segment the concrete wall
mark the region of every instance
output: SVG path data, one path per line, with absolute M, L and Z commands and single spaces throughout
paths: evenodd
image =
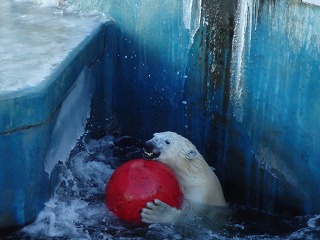
M 257 15 L 257 23 L 247 27 L 241 65 L 242 82 L 235 87 L 237 79 L 230 79 L 232 70 L 237 64 L 231 67 L 232 43 L 235 26 L 235 16 L 237 1 L 202 1 L 200 23 L 193 35 L 185 26 L 183 20 L 183 2 L 154 1 L 150 3 L 135 1 L 126 1 L 121 5 L 112 1 L 98 7 L 115 19 L 116 27 L 106 35 L 113 47 L 108 49 L 105 56 L 105 63 L 116 70 L 107 76 L 113 83 L 112 92 L 109 85 L 107 91 L 112 93 L 112 101 L 106 109 L 112 106 L 113 112 L 126 133 L 145 139 L 150 138 L 152 133 L 159 131 L 173 130 L 189 138 L 197 147 L 211 165 L 215 166 L 229 201 L 273 212 L 295 215 L 319 211 L 318 196 L 319 177 L 317 159 L 319 155 L 317 145 L 318 141 L 316 120 L 318 115 L 317 101 L 318 95 L 316 78 L 319 74 L 317 63 L 318 54 L 317 13 L 320 8 L 295 1 L 246 1 L 256 3 L 258 14 L 253 16 L 253 24 Z M 196 19 L 197 14 L 195 0 L 191 16 Z M 82 1 L 77 1 L 80 7 Z
M 248 27 L 245 37 L 247 41 L 244 47 L 243 63 L 241 67 L 242 77 L 238 79 L 233 79 L 235 85 L 241 87 L 231 89 L 231 98 L 236 99 L 231 105 L 229 143 L 240 146 L 238 151 L 243 153 L 237 162 L 230 153 L 226 158 L 227 166 L 226 172 L 231 173 L 227 178 L 230 185 L 246 191 L 247 195 L 245 201 L 251 205 L 271 211 L 293 214 L 315 213 L 320 211 L 320 200 L 319 150 L 318 146 L 320 141 L 318 119 L 320 115 L 319 109 L 319 63 L 319 14 L 320 10 L 318 6 L 304 4 L 299 1 L 276 0 L 278 1 L 260 1 L 257 23 L 253 23 L 252 28 Z M 235 176 L 240 179 L 240 175 L 229 169 L 234 169 L 238 165 L 244 165 L 241 175 L 245 176 L 245 180 L 238 185 L 234 180 Z M 251 31 L 251 41 L 249 35 Z
M 70 50 L 65 59 L 60 59 L 61 63 L 53 69 L 52 73 L 42 82 L 37 86 L 16 91 L 0 92 L 0 190 L 0 233 L 16 229 L 35 220 L 38 213 L 43 209 L 45 201 L 49 199 L 57 183 L 57 170 L 52 171 L 50 176 L 45 170 L 45 161 L 51 138 L 61 107 L 72 91 L 78 77 L 85 67 L 90 67 L 98 59 L 104 50 L 106 25 L 97 22 L 94 29 L 90 29 L 90 34 L 83 33 L 82 43 Z M 12 8 L 15 12 L 20 5 L 22 12 L 29 8 L 22 6 L 19 3 Z M 79 116 L 71 112 L 68 120 L 71 122 Z M 28 68 L 29 72 L 35 71 L 38 69 Z M 53 38 L 47 40 L 54 41 L 54 33 L 51 32 Z M 61 32 L 57 31 L 55 33 L 61 36 Z M 99 77 L 98 73 L 91 75 Z M 20 73 L 16 72 L 16 78 Z M 21 79 L 26 76 L 20 75 Z M 45 20 L 44 24 L 49 24 Z M 18 30 L 18 25 L 14 30 Z M 41 27 L 36 30 L 41 31 Z M 52 18 L 53 22 L 57 20 Z M 31 10 L 28 14 L 32 14 Z
M 147 140 L 154 132 L 170 130 L 175 131 L 189 138 L 197 147 L 209 163 L 215 167 L 229 201 L 239 203 L 273 212 L 292 214 L 319 212 L 319 178 L 317 122 L 318 110 L 318 84 L 319 68 L 317 64 L 319 43 L 317 16 L 319 8 L 302 4 L 298 1 L 280 0 L 270 2 L 260 1 L 258 20 L 251 30 L 251 41 L 246 41 L 243 57 L 241 85 L 242 94 L 235 98 L 236 90 L 231 74 L 232 44 L 235 26 L 236 1 L 154 1 L 150 2 L 131 0 L 120 3 L 116 1 L 103 1 L 92 10 L 106 11 L 116 23 L 99 28 L 90 39 L 90 43 L 82 45 L 71 54 L 47 84 L 18 94 L 0 96 L 0 109 L 4 116 L 0 121 L 0 153 L 7 158 L 0 161 L 0 184 L 2 189 L 0 205 L 0 221 L 3 227 L 22 225 L 33 220 L 52 190 L 43 163 L 60 107 L 76 78 L 85 66 L 91 67 L 96 84 L 91 117 L 92 131 L 98 135 L 103 134 L 107 118 L 114 114 L 125 133 Z M 88 1 L 77 1 L 80 7 L 93 9 L 93 5 L 85 5 Z

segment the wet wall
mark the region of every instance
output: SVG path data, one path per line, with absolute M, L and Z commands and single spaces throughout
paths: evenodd
M 109 22 L 105 24 L 105 20 L 86 18 L 70 15 L 62 15 L 54 11 L 25 2 L 7 1 L 1 1 L 0 28 L 4 37 L 1 37 L 0 58 L 1 65 L 0 74 L 0 189 L 0 235 L 16 229 L 34 221 L 46 202 L 50 197 L 57 183 L 58 171 L 54 167 L 58 161 L 65 161 L 78 138 L 84 133 L 87 114 L 90 109 L 90 98 L 83 95 L 93 84 L 94 80 L 99 78 L 99 71 L 92 66 L 103 52 L 105 44 L 105 29 Z M 52 137 L 58 124 L 65 126 L 59 137 L 55 139 L 64 148 L 64 158 L 59 158 L 57 162 L 50 163 L 51 158 L 47 159 L 48 152 L 60 153 L 59 147 L 53 143 Z M 62 114 L 69 124 L 58 122 Z M 63 110 L 67 102 L 74 107 Z M 87 69 L 91 67 L 96 71 L 89 74 Z M 82 111 L 76 111 L 80 103 Z M 64 141 L 64 135 L 68 135 L 68 141 Z M 52 169 L 46 169 L 46 165 L 52 166 Z M 79 93 L 74 97 L 75 89 Z M 82 71 L 82 78 L 77 80 Z M 84 103 L 83 99 L 89 100 Z M 86 112 L 82 113 L 84 108 Z
M 115 25 L 106 31 L 106 41 L 108 45 L 104 56 L 105 72 L 105 80 L 97 89 L 100 93 L 100 97 L 95 98 L 97 108 L 92 116 L 92 125 L 96 127 L 95 134 L 99 135 L 104 129 L 109 127 L 110 116 L 115 117 L 124 133 L 145 140 L 151 138 L 154 132 L 172 130 L 190 139 L 211 165 L 217 168 L 217 173 L 225 187 L 223 162 L 226 157 L 225 148 L 230 89 L 230 72 L 232 41 L 234 26 L 234 17 L 236 9 L 236 1 L 168 1 L 158 0 L 156 1 L 125 1 L 120 4 L 116 1 L 109 1 L 103 5 L 99 5 L 98 9 L 104 11 L 114 19 Z M 83 1 L 74 1 L 79 8 L 87 10 L 93 10 L 92 5 L 88 5 Z M 230 187 L 224 190 L 232 195 L 234 190 Z M 190 8 L 186 8 L 186 2 L 190 2 Z M 232 199 L 240 203 L 239 199 Z M 104 111 L 100 108 L 104 105 Z
M 74 98 L 71 110 L 62 107 L 78 85 L 76 79 L 83 69 L 91 68 L 88 81 L 96 80 L 96 91 L 93 99 L 91 125 L 97 135 L 103 134 L 111 116 L 115 116 L 125 133 L 144 139 L 150 138 L 153 132 L 169 130 L 175 131 L 189 138 L 197 147 L 211 165 L 215 167 L 228 201 L 253 207 L 272 212 L 294 215 L 319 212 L 319 155 L 318 144 L 319 88 L 318 84 L 319 68 L 319 8 L 299 1 L 280 0 L 266 1 L 240 1 L 249 4 L 256 3 L 255 15 L 251 26 L 248 21 L 243 35 L 238 36 L 237 27 L 242 16 L 235 18 L 236 1 L 185 1 L 172 3 L 168 1 L 130 1 L 122 2 L 109 0 L 107 5 L 97 6 L 114 17 L 115 23 L 98 26 L 90 35 L 84 34 L 85 41 L 71 50 L 67 56 L 44 84 L 28 90 L 20 90 L 14 94 L 0 93 L 0 108 L 2 115 L 0 123 L 0 187 L 0 229 L 11 230 L 33 221 L 56 184 L 50 182 L 45 165 L 47 154 L 52 142 L 57 142 L 73 130 L 64 134 L 63 127 L 60 135 L 52 141 L 60 114 L 66 115 L 66 129 L 70 130 L 80 116 L 74 113 L 89 102 L 82 103 L 80 99 Z M 242 36 L 245 44 L 234 47 Z M 232 58 L 238 52 L 242 53 L 240 58 Z M 239 77 L 233 74 L 239 68 Z M 47 23 L 40 17 L 41 23 Z M 57 161 L 49 165 L 54 167 Z M 48 45 L 53 43 L 51 37 Z
M 243 51 L 240 76 L 236 76 L 232 80 L 230 112 L 229 132 L 230 136 L 227 142 L 233 144 L 237 138 L 249 150 L 246 155 L 241 157 L 244 168 L 245 184 L 238 185 L 233 181 L 234 175 L 226 176 L 231 186 L 237 186 L 241 189 L 246 188 L 247 195 L 245 201 L 249 204 L 270 211 L 291 214 L 315 213 L 320 211 L 319 197 L 320 191 L 319 150 L 318 146 L 320 141 L 318 120 L 319 116 L 319 78 L 320 74 L 319 61 L 319 16 L 320 10 L 318 6 L 304 4 L 299 1 L 276 0 L 256 2 L 259 12 L 257 16 L 253 11 L 252 29 L 248 26 L 244 36 L 246 40 Z M 226 156 L 228 173 L 235 167 L 232 152 Z
M 296 215 L 319 212 L 319 143 L 317 118 L 319 114 L 319 93 L 318 78 L 320 69 L 317 63 L 319 56 L 319 7 L 304 4 L 299 1 L 280 0 L 270 1 L 242 1 L 256 6 L 252 23 L 248 20 L 243 36 L 238 32 L 241 16 L 236 17 L 237 1 L 159 1 L 131 1 L 101 1 L 98 6 L 89 1 L 83 1 L 83 9 L 104 11 L 114 19 L 114 23 L 98 27 L 91 35 L 85 35 L 85 41 L 72 50 L 44 84 L 12 94 L 2 93 L 0 99 L 0 111 L 6 114 L 0 121 L 1 182 L 2 188 L 0 207 L 0 228 L 12 229 L 33 221 L 52 191 L 54 185 L 45 171 L 46 160 L 58 120 L 61 109 L 66 97 L 72 90 L 77 77 L 85 67 L 91 68 L 91 77 L 96 80 L 96 91 L 93 98 L 91 118 L 91 129 L 98 135 L 104 133 L 112 115 L 125 133 L 143 139 L 149 139 L 154 132 L 170 130 L 178 132 L 190 139 L 213 167 L 222 183 L 227 200 L 233 203 L 242 204 L 271 212 Z M 242 38 L 244 44 L 237 46 L 237 40 Z M 234 56 L 240 52 L 240 59 Z M 59 133 L 56 142 L 60 142 Z M 57 162 L 48 165 L 54 167 Z M 73 114 L 74 120 L 79 119 Z
M 115 25 L 106 34 L 107 42 L 113 47 L 107 48 L 103 59 L 105 66 L 105 80 L 99 89 L 100 97 L 104 104 L 95 110 L 99 131 L 105 129 L 103 125 L 110 116 L 114 115 L 125 133 L 143 139 L 149 139 L 154 132 L 170 130 L 178 132 L 191 140 L 210 164 L 216 168 L 217 174 L 221 181 L 228 201 L 253 207 L 270 212 L 294 215 L 319 211 L 319 181 L 317 122 L 318 111 L 317 102 L 318 94 L 316 81 L 319 71 L 317 63 L 318 54 L 317 15 L 319 8 L 296 1 L 277 0 L 273 1 L 244 1 L 251 10 L 252 21 L 246 21 L 246 28 L 243 36 L 244 42 L 240 58 L 232 58 L 238 50 L 234 35 L 241 17 L 236 15 L 237 1 L 154 1 L 150 2 L 133 0 L 119 3 L 115 1 L 102 2 L 94 6 L 87 1 L 72 1 L 80 8 L 87 10 L 100 10 L 111 16 L 115 21 Z M 240 78 L 234 76 L 234 69 L 240 69 Z M 190 4 L 191 8 L 186 8 L 186 3 Z
M 224 188 L 228 200 L 234 202 L 242 204 L 248 204 L 246 191 L 250 187 L 247 183 L 245 164 L 247 156 L 252 156 L 248 138 L 244 131 L 239 133 L 237 127 L 226 123 L 235 121 L 229 118 L 231 52 L 234 28 L 234 18 L 237 6 L 237 1 L 205 1 L 191 1 L 190 22 L 197 22 L 186 27 L 185 21 L 187 11 L 183 1 L 153 1 L 152 3 L 136 1 L 124 1 L 121 5 L 117 2 L 111 1 L 96 7 L 109 15 L 115 20 L 115 24 L 106 31 L 106 40 L 108 44 L 104 57 L 104 71 L 105 79 L 97 89 L 99 93 L 95 99 L 95 105 L 100 107 L 94 109 L 91 119 L 95 134 L 100 134 L 113 123 L 114 117 L 121 127 L 124 133 L 146 140 L 150 138 L 154 132 L 171 130 L 179 133 L 190 139 L 204 156 L 210 165 L 214 166 Z M 80 9 L 89 10 L 95 10 L 92 4 L 87 5 L 83 0 L 74 2 Z M 230 136 L 234 131 L 236 136 Z
M 179 133 L 189 138 L 194 143 L 210 164 L 215 165 L 222 154 L 220 150 L 221 142 L 225 141 L 225 130 L 220 126 L 226 123 L 228 108 L 231 54 L 234 16 L 236 8 L 236 1 L 158 1 L 127 1 L 120 3 L 112 1 L 98 6 L 115 20 L 115 26 L 107 32 L 106 40 L 111 47 L 106 48 L 104 64 L 106 64 L 104 89 L 106 93 L 102 100 L 106 102 L 104 120 L 111 115 L 116 117 L 125 133 L 144 139 L 149 139 L 154 132 L 171 130 Z M 93 10 L 92 5 L 88 6 L 82 1 L 74 1 L 77 6 L 87 10 Z M 96 116 L 101 115 L 101 109 L 96 109 Z M 186 7 L 186 2 L 190 2 L 190 8 Z M 100 131 L 105 126 L 99 126 Z

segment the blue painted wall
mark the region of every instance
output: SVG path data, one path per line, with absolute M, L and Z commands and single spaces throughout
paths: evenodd
M 83 9 L 100 10 L 110 15 L 116 22 L 114 28 L 108 31 L 106 39 L 112 47 L 107 49 L 105 55 L 106 73 L 105 96 L 107 104 L 105 116 L 115 115 L 126 133 L 145 139 L 156 131 L 172 130 L 182 134 L 193 141 L 208 162 L 217 168 L 217 173 L 222 182 L 228 200 L 269 211 L 288 214 L 300 214 L 319 211 L 319 179 L 317 123 L 318 109 L 317 103 L 318 93 L 317 89 L 319 42 L 317 19 L 319 8 L 306 5 L 296 1 L 279 0 L 275 1 L 260 1 L 259 17 L 257 24 L 253 26 L 251 42 L 246 41 L 243 69 L 243 93 L 239 102 L 233 102 L 234 89 L 230 79 L 231 45 L 233 36 L 236 1 L 202 1 L 201 23 L 191 43 L 190 34 L 183 25 L 183 2 L 154 1 L 150 3 L 132 0 L 123 2 L 110 1 L 96 5 L 78 0 L 73 2 Z
M 50 131 L 52 131 L 52 121 L 51 121 L 35 128 L 25 129 L 6 134 L 0 134 L 0 150 L 1 156 L 0 167 L 1 171 L 0 178 L 0 182 L 1 192 L 0 197 L 1 201 L 0 206 L 0 228 L 3 232 L 4 229 L 11 230 L 29 223 L 35 219 L 37 214 L 43 207 L 44 202 L 48 199 L 53 189 L 49 181 L 48 175 L 44 171 L 44 161 L 39 161 L 46 156 L 46 146 L 48 146 L 50 137 Z
M 115 21 L 115 25 L 108 29 L 106 39 L 107 46 L 104 60 L 105 68 L 105 82 L 107 107 L 105 109 L 116 116 L 126 133 L 145 139 L 150 138 L 154 132 L 172 130 L 180 133 L 191 139 L 197 146 L 201 152 L 208 156 L 208 161 L 214 163 L 216 153 L 212 151 L 212 147 L 216 145 L 214 141 L 219 141 L 223 134 L 217 126 L 221 121 L 225 121 L 228 107 L 228 87 L 233 27 L 233 17 L 236 6 L 236 1 L 213 2 L 208 0 L 193 2 L 190 22 L 200 22 L 198 27 L 186 28 L 184 19 L 186 13 L 184 1 L 141 1 L 135 0 L 119 2 L 113 1 L 94 3 L 89 1 L 75 0 L 70 2 L 83 10 L 99 10 L 111 16 Z M 197 4 L 202 2 L 201 9 Z M 114 111 L 110 112 L 110 105 Z
M 248 196 L 247 201 L 253 205 L 272 211 L 291 213 L 312 213 L 320 211 L 320 168 L 319 161 L 320 151 L 318 146 L 320 142 L 318 119 L 320 115 L 319 90 L 320 84 L 319 80 L 320 72 L 319 63 L 320 51 L 320 7 L 304 4 L 298 1 L 282 0 L 274 1 L 260 1 L 260 6 L 257 24 L 247 31 L 246 40 L 251 29 L 251 42 L 247 41 L 245 47 L 242 70 L 242 94 L 238 102 L 233 102 L 231 117 L 235 123 L 230 126 L 231 133 L 233 126 L 238 126 L 239 132 L 243 131 L 242 139 L 246 139 L 248 149 L 253 156 L 248 153 L 247 157 L 242 161 L 247 171 L 245 172 Z M 231 154 L 227 159 L 228 165 L 235 166 Z
M 181 104 L 183 91 L 186 80 L 186 67 L 188 63 L 188 55 L 190 47 L 190 30 L 185 29 L 183 1 L 143 1 L 133 0 L 120 2 L 115 0 L 95 2 L 94 1 L 69 1 L 84 10 L 99 10 L 111 16 L 115 21 L 116 27 L 108 32 L 107 43 L 112 42 L 112 47 L 108 47 L 105 56 L 105 63 L 109 67 L 106 73 L 107 83 L 114 82 L 113 91 L 107 90 L 108 95 L 113 94 L 112 106 L 122 126 L 131 134 L 143 137 L 150 137 L 153 132 L 175 127 L 170 120 L 172 114 Z
M 48 173 L 45 172 L 45 160 L 49 146 L 52 134 L 61 106 L 68 95 L 82 70 L 87 66 L 90 67 L 102 55 L 105 45 L 105 30 L 107 25 L 101 23 L 96 25 L 91 34 L 85 37 L 81 44 L 75 48 L 68 55 L 44 82 L 35 87 L 14 92 L 0 94 L 0 110 L 1 114 L 0 123 L 0 223 L 0 233 L 2 234 L 16 229 L 34 221 L 37 215 L 44 208 L 44 203 L 48 200 L 57 184 L 57 168 L 52 172 L 50 178 Z M 101 81 L 99 71 L 93 67 L 92 78 Z M 75 115 L 71 114 L 69 119 L 71 122 Z
M 110 15 L 115 21 L 115 25 L 110 26 L 106 32 L 106 48 L 103 61 L 104 69 L 104 81 L 98 89 L 94 119 L 93 130 L 98 136 L 107 127 L 102 123 L 110 123 L 106 119 L 114 115 L 125 133 L 144 139 L 149 139 L 154 132 L 171 130 L 179 133 L 189 138 L 196 146 L 210 164 L 216 167 L 218 175 L 222 182 L 229 200 L 234 202 L 248 204 L 246 192 L 249 187 L 247 181 L 244 165 L 247 156 L 252 157 L 248 137 L 244 141 L 236 126 L 231 125 L 232 120 L 228 119 L 230 94 L 230 74 L 231 54 L 234 25 L 234 17 L 237 1 L 217 1 L 203 0 L 202 4 L 200 24 L 191 42 L 190 37 L 190 31 L 186 29 L 183 20 L 183 1 L 175 1 L 171 4 L 166 1 L 143 2 L 139 1 L 125 1 L 120 4 L 114 1 L 103 2 L 97 5 L 78 0 L 73 2 L 81 9 L 88 10 L 100 10 Z M 235 166 L 226 161 L 230 158 L 242 160 L 241 166 Z M 231 175 L 238 176 L 230 180 Z M 103 105 L 105 112 L 101 112 Z M 234 133 L 229 129 L 236 129 Z M 197 10 L 195 6 L 193 11 Z
M 52 82 L 38 91 L 15 96 L 4 95 L 0 97 L 0 111 L 4 114 L 0 121 L 0 153 L 8 159 L 0 161 L 0 187 L 5 190 L 0 194 L 0 227 L 16 227 L 33 220 L 52 190 L 43 166 L 44 159 L 60 105 L 78 75 L 85 65 L 91 67 L 93 77 L 97 80 L 90 125 L 98 135 L 104 132 L 106 120 L 114 114 L 125 133 L 147 140 L 154 132 L 169 130 L 175 131 L 189 138 L 196 146 L 210 164 L 214 166 L 221 181 L 228 201 L 239 203 L 273 212 L 292 214 L 320 212 L 319 197 L 319 143 L 317 118 L 319 114 L 319 66 L 317 62 L 319 55 L 319 8 L 288 0 L 260 1 L 258 20 L 251 30 L 251 41 L 246 41 L 242 69 L 242 94 L 238 102 L 234 102 L 231 56 L 236 0 L 220 1 L 202 0 L 201 11 L 195 3 L 190 16 L 193 23 L 201 15 L 199 26 L 190 25 L 190 29 L 186 28 L 185 16 L 183 1 L 145 1 L 131 0 L 120 2 L 115 0 L 103 1 L 98 6 L 89 1 L 79 1 L 74 2 L 84 9 L 99 10 L 111 15 L 115 22 L 100 29 L 90 45 L 83 44 L 77 51 L 81 54 L 72 53 L 63 65 L 69 67 L 52 75 Z M 26 105 L 42 106 L 24 111 Z M 17 111 L 9 111 L 14 106 Z

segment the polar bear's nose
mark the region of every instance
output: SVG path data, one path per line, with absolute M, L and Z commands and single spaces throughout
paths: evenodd
M 154 148 L 154 147 L 151 141 L 149 140 L 150 141 L 146 141 L 143 148 L 144 148 L 144 151 L 148 153 L 152 153 Z
M 147 158 L 155 158 L 159 157 L 160 153 L 160 151 L 156 148 L 155 147 L 151 140 L 150 140 L 146 142 L 145 143 L 143 148 L 144 150 L 144 152 Z

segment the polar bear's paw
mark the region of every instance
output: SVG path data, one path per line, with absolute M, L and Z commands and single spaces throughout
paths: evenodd
M 157 199 L 152 202 L 148 202 L 146 208 L 143 208 L 141 212 L 141 221 L 145 223 L 169 223 L 173 222 L 177 219 L 181 212 L 181 211 L 168 205 Z

